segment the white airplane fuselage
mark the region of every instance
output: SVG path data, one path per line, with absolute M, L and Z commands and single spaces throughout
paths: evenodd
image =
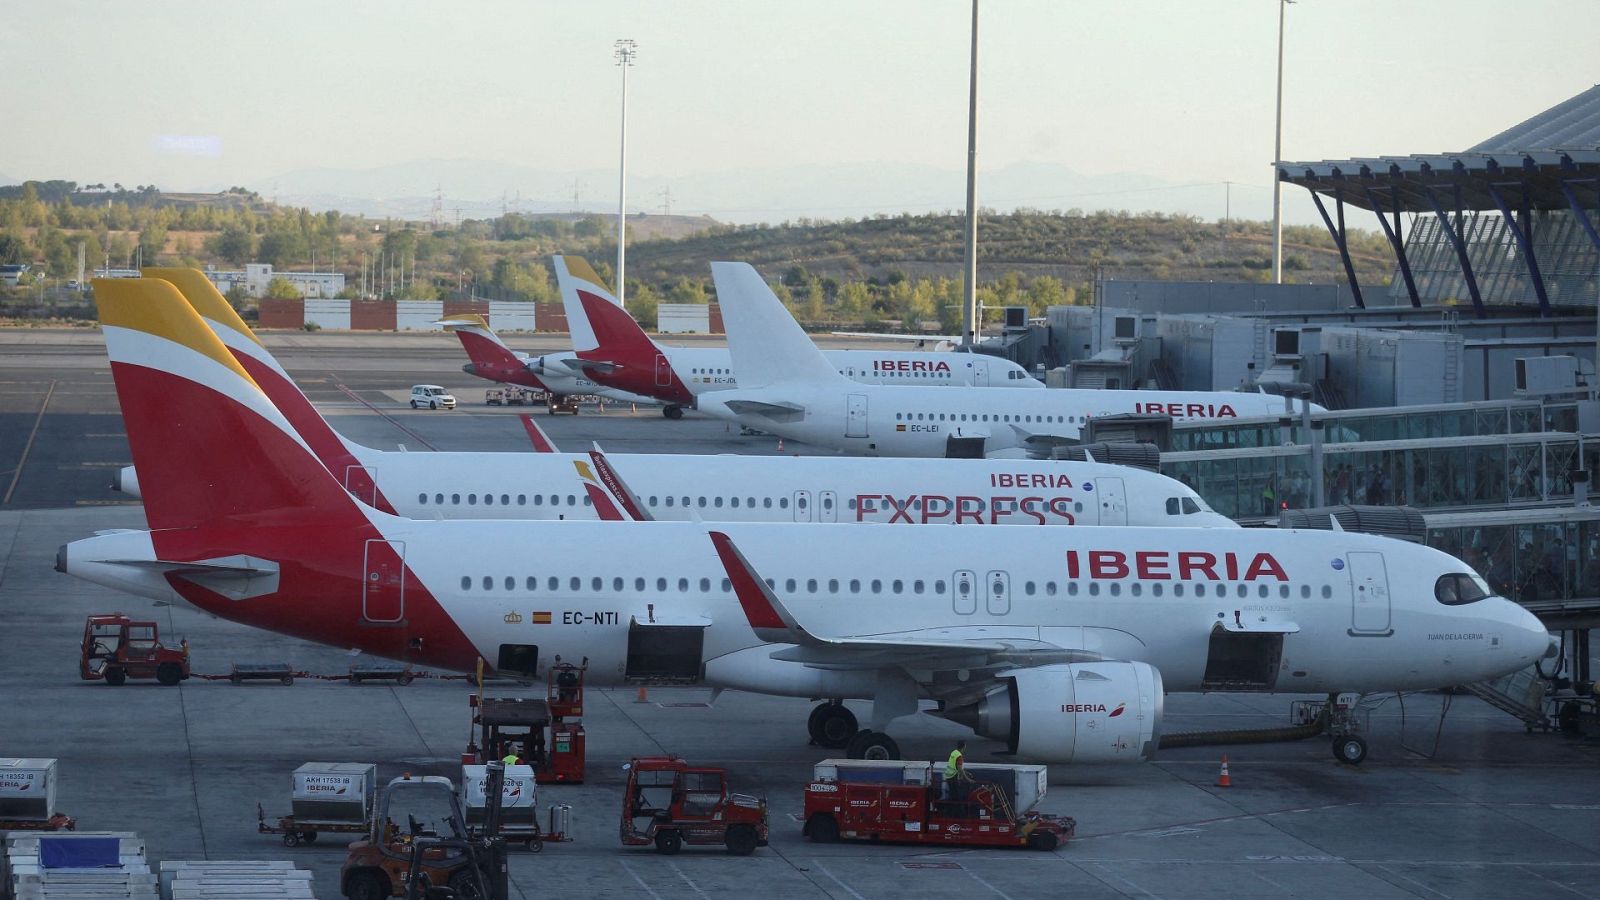
M 1286 416 L 1285 398 L 1261 393 L 1062 389 L 1020 392 L 979 391 L 957 387 L 935 390 L 918 387 L 886 387 L 791 381 L 763 388 L 729 391 L 702 398 L 699 408 L 708 414 L 791 439 L 854 454 L 901 457 L 941 457 L 951 454 L 952 439 L 979 442 L 983 456 L 1024 455 L 1033 446 L 1044 449 L 1054 442 L 1077 442 L 1089 418 L 1111 415 L 1167 415 L 1178 421 Z

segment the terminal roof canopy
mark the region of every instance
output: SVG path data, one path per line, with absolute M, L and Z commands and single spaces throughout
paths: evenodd
M 1600 88 L 1599 84 L 1462 152 L 1299 162 L 1278 162 L 1279 179 L 1369 211 L 1433 212 L 1436 204 L 1444 209 L 1491 210 L 1498 208 L 1490 189 L 1498 189 L 1508 202 L 1534 209 L 1569 209 L 1563 185 L 1573 188 L 1586 205 L 1592 206 L 1600 185 Z

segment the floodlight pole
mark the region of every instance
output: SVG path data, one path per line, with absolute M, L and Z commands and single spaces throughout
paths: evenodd
M 622 85 L 619 178 L 619 203 L 617 221 L 617 258 L 615 278 L 615 295 L 620 306 L 625 302 L 625 209 L 626 185 L 627 77 L 629 68 L 633 66 L 636 53 L 636 41 L 629 39 L 620 39 L 614 42 L 614 57 L 622 72 Z
M 976 184 L 978 69 L 978 23 L 979 1 L 972 0 L 971 53 L 969 84 L 969 116 L 966 191 L 966 220 L 964 258 L 962 348 L 969 348 L 974 344 L 981 328 L 981 320 L 977 305 L 976 291 L 977 271 L 977 227 Z
M 1284 31 L 1286 7 L 1296 0 L 1279 0 L 1280 9 L 1277 64 L 1275 144 L 1273 166 L 1273 284 L 1282 284 L 1282 236 L 1281 181 L 1278 175 L 1278 168 L 1282 155 L 1281 146 L 1282 128 L 1284 48 Z

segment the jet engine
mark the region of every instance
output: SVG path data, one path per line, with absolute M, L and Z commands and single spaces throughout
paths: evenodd
M 1149 760 L 1157 749 L 1164 700 L 1161 673 L 1148 663 L 1133 661 L 1095 661 L 1010 670 L 999 675 L 999 684 L 975 703 L 945 711 L 945 717 L 972 728 L 978 735 L 1006 742 L 1013 753 L 1051 763 L 1141 762 Z

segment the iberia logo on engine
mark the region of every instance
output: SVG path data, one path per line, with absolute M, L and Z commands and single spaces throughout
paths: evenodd
M 1061 712 L 1066 713 L 1082 714 L 1095 713 L 1107 713 L 1109 709 L 1103 704 L 1090 704 L 1065 704 L 1061 706 Z M 1109 711 L 1108 717 L 1118 717 L 1125 711 L 1125 703 L 1119 703 L 1115 708 Z

